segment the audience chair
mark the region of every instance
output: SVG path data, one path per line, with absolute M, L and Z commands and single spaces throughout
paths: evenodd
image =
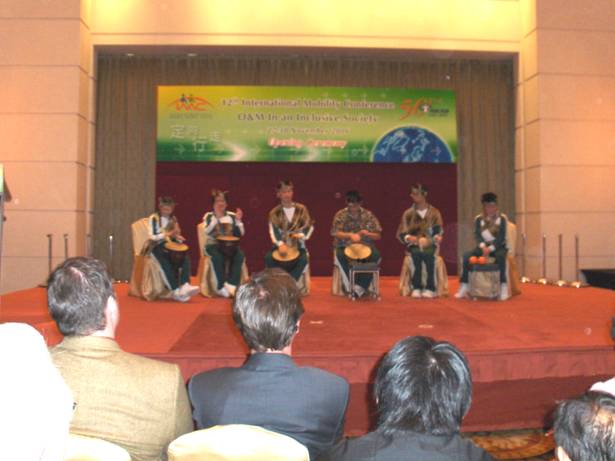
M 164 275 L 160 265 L 153 255 L 149 254 L 145 254 L 144 249 L 148 240 L 148 218 L 143 218 L 136 221 L 132 224 L 133 252 L 133 268 L 130 281 L 129 294 L 133 296 L 141 297 L 149 301 L 161 298 L 169 298 L 171 293 L 164 280 Z
M 205 252 L 205 224 L 202 222 L 197 225 L 197 233 L 199 245 L 199 252 L 200 258 L 197 273 L 197 279 L 199 288 L 202 295 L 206 297 L 217 297 L 217 286 L 215 273 L 211 264 L 210 258 Z M 249 280 L 249 273 L 245 259 L 241 269 L 240 285 L 246 282 Z
M 63 461 L 130 461 L 131 457 L 125 449 L 113 443 L 101 439 L 74 434 L 70 434 Z
M 276 433 L 257 426 L 243 425 L 223 425 L 197 431 L 181 436 L 169 444 L 168 453 L 168 461 L 199 461 L 203 460 L 212 461 L 309 461 L 309 453 L 305 446 L 288 436 Z
M 436 293 L 437 297 L 445 297 L 449 295 L 448 284 L 448 275 L 445 263 L 443 259 L 439 254 L 440 246 L 437 244 L 435 256 L 435 277 Z M 410 254 L 405 254 L 402 265 L 400 276 L 399 288 L 401 296 L 410 296 L 412 291 L 410 284 L 414 273 L 414 263 Z M 422 281 L 423 285 L 425 285 L 427 281 L 427 270 L 425 265 L 423 262 Z

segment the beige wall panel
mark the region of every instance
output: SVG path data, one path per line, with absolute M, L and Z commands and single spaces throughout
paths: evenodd
M 615 30 L 615 6 L 613 0 L 537 0 L 536 7 L 537 24 L 538 28 L 563 29 L 604 30 Z
M 90 124 L 83 117 L 78 117 L 79 122 L 78 123 L 78 161 L 86 166 L 90 166 L 90 153 L 89 151 L 90 147 L 89 136 Z
M 540 95 L 539 112 L 540 118 L 574 120 L 606 120 L 615 121 L 615 77 L 588 77 L 561 75 L 547 75 L 541 74 L 538 76 Z
M 525 168 L 535 167 L 541 165 L 542 161 L 542 155 L 540 151 L 540 145 L 542 120 L 535 120 L 535 121 L 525 126 L 524 133 L 524 152 Z
M 78 210 L 83 210 L 85 203 L 85 198 L 79 197 L 84 191 L 79 189 L 83 181 L 85 167 L 74 162 L 40 163 L 20 162 L 22 163 L 10 163 L 6 165 L 6 173 L 9 178 L 13 201 L 6 205 L 8 210 Z
M 89 28 L 91 23 L 92 5 L 92 0 L 80 0 L 80 15 L 81 19 L 85 24 Z
M 615 76 L 615 31 L 611 32 L 604 31 L 600 32 L 568 30 L 538 30 L 538 72 L 603 76 Z
M 524 117 L 524 83 L 519 83 L 515 88 L 515 125 L 517 128 L 523 126 L 525 122 Z
M 48 258 L 10 257 L 3 258 L 2 282 L 0 288 L 0 293 L 6 293 L 14 291 L 32 288 L 46 281 L 49 275 L 48 268 Z M 53 258 L 52 267 L 62 262 L 64 258 Z
M 6 20 L 0 19 L 0 65 L 79 65 L 80 22 L 78 19 L 70 20 Z
M 0 0 L 0 17 L 15 18 L 74 18 L 76 19 L 80 17 L 80 0 L 74 0 Z
M 277 36 L 329 36 L 329 45 L 335 45 L 335 37 L 343 36 L 374 37 L 380 36 L 461 39 L 459 40 L 517 41 L 521 30 L 518 2 L 495 2 L 480 0 L 434 0 L 427 2 L 416 0 L 395 0 L 388 2 L 385 9 L 381 4 L 363 4 L 359 8 L 354 0 L 340 0 L 333 2 L 322 0 L 307 2 L 301 0 L 248 2 L 239 0 L 188 0 L 180 2 L 143 0 L 121 1 L 93 0 L 93 34 L 198 34 L 251 35 L 255 45 L 260 34 L 271 35 L 273 30 Z
M 525 171 L 520 170 L 515 173 L 515 204 L 516 206 L 515 215 L 520 212 L 523 212 L 525 209 Z
M 523 213 L 518 221 L 518 224 L 522 224 L 524 227 L 522 231 L 527 235 L 527 254 L 537 256 L 541 255 L 541 238 L 542 234 L 541 227 L 541 217 L 539 213 Z M 519 237 L 518 253 L 522 253 L 521 235 Z
M 548 239 L 548 253 L 556 256 L 558 244 L 557 239 L 560 232 L 563 236 L 563 256 L 574 257 L 574 236 L 579 234 L 580 242 L 580 254 L 586 257 L 595 257 L 607 254 L 615 255 L 615 233 L 608 231 L 615 228 L 615 212 L 607 213 L 594 213 L 590 212 L 584 213 L 573 212 L 569 213 L 545 213 L 542 217 L 542 232 L 546 234 Z
M 81 121 L 77 115 L 63 114 L 0 114 L 0 161 L 65 161 L 76 160 L 79 156 L 80 146 L 77 135 Z
M 524 114 L 524 120 L 526 125 L 538 119 L 543 114 L 539 114 L 539 79 L 537 75 L 524 82 L 524 100 L 523 104 Z
M 5 224 L 3 255 L 9 257 L 48 257 L 48 243 L 47 234 L 52 234 L 53 256 L 59 257 L 64 255 L 64 242 L 63 235 L 68 233 L 69 256 L 79 255 L 85 245 L 85 237 L 79 237 L 80 222 L 85 220 L 86 212 L 41 210 L 42 211 L 12 211 L 7 214 L 7 220 Z
M 522 39 L 521 46 L 523 65 L 524 80 L 527 80 L 536 75 L 538 71 L 538 58 L 539 60 L 538 48 L 537 31 L 535 30 Z
M 528 212 L 536 212 L 541 210 L 541 192 L 542 168 L 538 167 L 531 168 L 526 168 L 523 173 L 525 174 L 524 181 L 526 195 L 525 198 L 525 210 Z
M 520 0 L 520 15 L 522 31 L 522 35 L 525 36 L 536 29 L 536 0 Z
M 89 76 L 93 76 L 93 59 L 94 53 L 92 44 L 90 31 L 86 25 L 82 22 L 80 22 L 79 39 L 79 64 L 86 72 Z
M 77 67 L 0 67 L 0 100 L 2 104 L 0 108 L 0 113 L 77 113 L 79 109 L 79 81 L 82 71 Z
M 580 269 L 598 269 L 602 268 L 607 269 L 611 269 L 615 268 L 615 255 L 607 255 L 600 257 L 584 257 L 580 259 Z
M 80 69 L 79 75 L 78 100 L 79 113 L 83 118 L 87 120 L 90 116 L 91 98 L 92 93 L 90 89 L 91 79 L 88 74 L 84 71 Z
M 578 166 L 574 167 L 564 166 L 542 166 L 541 171 L 541 211 L 554 212 L 566 212 L 579 210 L 586 211 L 596 211 L 615 214 L 615 200 L 613 200 L 613 186 L 615 182 L 615 166 Z
M 540 159 L 543 164 L 576 165 L 615 165 L 615 121 L 573 121 L 541 120 L 535 124 L 540 126 Z
M 525 165 L 524 150 L 524 128 L 522 127 L 515 130 L 515 170 L 520 170 L 524 169 Z

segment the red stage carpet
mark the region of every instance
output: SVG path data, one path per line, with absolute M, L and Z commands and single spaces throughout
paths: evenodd
M 425 335 L 452 342 L 465 352 L 469 359 L 475 384 L 473 406 L 464 423 L 464 430 L 471 431 L 542 426 L 557 400 L 582 392 L 591 382 L 615 375 L 615 357 L 614 344 L 609 335 L 611 318 L 615 316 L 615 292 L 596 288 L 574 289 L 523 285 L 523 294 L 505 302 L 458 300 L 453 299 L 413 300 L 398 296 L 396 277 L 382 278 L 382 301 L 354 301 L 330 295 L 330 279 L 315 277 L 313 281 L 312 294 L 304 299 L 306 312 L 292 352 L 298 363 L 320 367 L 344 376 L 351 383 L 352 391 L 346 426 L 347 434 L 363 433 L 370 425 L 370 408 L 369 384 L 378 359 L 399 339 L 409 335 Z M 178 363 L 187 379 L 195 373 L 220 366 L 239 366 L 247 352 L 232 322 L 229 300 L 196 297 L 188 303 L 162 302 L 149 303 L 127 295 L 127 286 L 119 283 L 116 287 L 121 309 L 121 322 L 118 334 L 119 343 L 128 351 Z M 61 339 L 46 311 L 44 289 L 36 288 L 5 295 L 0 298 L 0 321 L 23 321 L 37 326 L 51 344 Z M 450 279 L 452 293 L 457 287 L 456 280 Z

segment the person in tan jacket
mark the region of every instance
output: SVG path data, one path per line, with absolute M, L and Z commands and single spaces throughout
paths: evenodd
M 109 277 L 103 263 L 92 258 L 69 258 L 54 270 L 48 280 L 48 305 L 52 317 L 65 337 L 61 343 L 51 349 L 52 359 L 72 392 L 76 406 L 70 429 L 74 433 L 103 439 L 121 446 L 129 452 L 133 461 L 154 461 L 166 458 L 166 446 L 177 437 L 193 430 L 191 411 L 184 382 L 177 365 L 156 361 L 122 351 L 114 337 L 119 320 L 119 310 Z

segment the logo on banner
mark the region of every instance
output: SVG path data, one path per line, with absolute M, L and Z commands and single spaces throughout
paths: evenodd
M 168 104 L 169 107 L 174 107 L 176 111 L 197 111 L 202 112 L 208 110 L 208 106 L 214 109 L 214 105 L 204 98 L 196 97 L 191 94 L 187 96 L 182 93 L 181 97 L 175 100 Z

